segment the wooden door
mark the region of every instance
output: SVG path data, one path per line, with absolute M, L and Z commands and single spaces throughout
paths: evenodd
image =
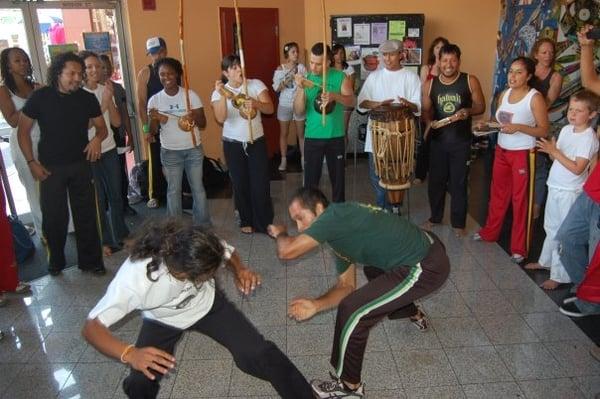
M 242 29 L 242 42 L 244 49 L 246 72 L 247 78 L 259 79 L 269 88 L 269 92 L 276 106 L 276 96 L 271 86 L 273 74 L 279 63 L 278 8 L 239 8 L 240 22 Z M 235 14 L 234 9 L 221 7 L 220 12 L 220 24 L 222 51 L 223 56 L 237 52 L 237 44 Z M 279 125 L 275 113 L 271 115 L 262 115 L 262 120 L 270 158 L 279 149 Z

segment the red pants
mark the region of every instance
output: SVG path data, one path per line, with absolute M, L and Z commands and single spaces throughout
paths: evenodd
M 12 238 L 12 231 L 7 216 L 6 211 L 4 190 L 2 185 L 2 181 L 0 178 L 0 292 L 6 291 L 10 292 L 14 291 L 18 283 L 18 279 L 15 256 Z
M 486 224 L 479 232 L 482 239 L 486 241 L 497 241 L 501 231 L 505 215 L 509 205 L 512 201 L 513 219 L 511 233 L 511 253 L 527 257 L 526 232 L 527 228 L 529 173 L 528 158 L 529 150 L 506 150 L 496 145 L 492 177 L 490 199 Z

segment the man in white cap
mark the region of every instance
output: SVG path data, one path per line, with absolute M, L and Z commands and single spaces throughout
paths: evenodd
M 368 76 L 357 98 L 358 107 L 360 111 L 365 112 L 387 104 L 395 103 L 406 106 L 415 114 L 419 115 L 421 103 L 421 84 L 418 74 L 402 67 L 401 62 L 404 56 L 402 42 L 395 40 L 388 40 L 379 45 L 379 53 L 383 60 L 384 68 L 373 72 Z M 382 208 L 389 208 L 385 189 L 379 185 L 379 178 L 376 173 L 374 163 L 371 132 L 371 118 L 369 118 L 365 147 L 365 152 L 369 153 L 369 173 L 371 182 L 376 194 L 376 204 Z
M 146 46 L 147 54 L 152 58 L 152 63 L 145 66 L 138 72 L 137 79 L 137 99 L 139 114 L 145 135 L 150 144 L 150 152 L 149 157 L 152 170 L 152 181 L 149 180 L 149 200 L 147 204 L 148 208 L 155 208 L 159 206 L 158 198 L 166 196 L 166 181 L 162 173 L 162 167 L 160 161 L 160 140 L 158 135 L 154 136 L 148 136 L 149 130 L 148 112 L 147 107 L 148 99 L 163 89 L 160 79 L 158 75 L 158 71 L 155 67 L 156 63 L 167 56 L 167 48 L 165 40 L 160 37 L 151 37 L 146 42 Z

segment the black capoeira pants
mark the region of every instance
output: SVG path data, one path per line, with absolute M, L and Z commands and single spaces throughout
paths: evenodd
M 386 316 L 394 312 L 401 313 L 405 318 L 416 314 L 416 309 L 413 302 L 435 291 L 443 285 L 449 275 L 450 267 L 444 246 L 437 236 L 432 233 L 426 232 L 433 242 L 426 257 L 414 267 L 400 266 L 381 274 L 343 299 L 338 308 L 331 361 L 337 376 L 349 383 L 355 384 L 361 382 L 361 370 L 366 345 L 370 330 L 376 323 Z

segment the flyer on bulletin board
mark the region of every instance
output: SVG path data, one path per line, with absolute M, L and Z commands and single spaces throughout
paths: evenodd
M 393 21 L 389 21 L 389 28 L 388 39 L 393 40 L 398 40 L 402 41 L 405 36 L 406 28 L 406 22 L 401 20 L 395 20 Z

